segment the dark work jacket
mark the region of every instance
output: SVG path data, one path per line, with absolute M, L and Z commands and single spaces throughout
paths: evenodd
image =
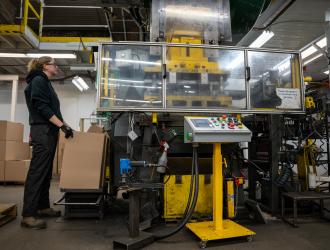
M 25 96 L 26 102 L 29 112 L 29 124 L 32 125 L 45 124 L 49 125 L 52 131 L 56 131 L 59 129 L 48 120 L 55 114 L 63 123 L 63 118 L 60 109 L 60 103 L 57 95 L 50 81 L 45 73 L 39 70 L 34 70 L 30 72 L 26 78 L 27 86 L 25 89 Z

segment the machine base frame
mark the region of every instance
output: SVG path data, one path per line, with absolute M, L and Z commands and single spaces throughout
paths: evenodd
M 213 221 L 200 222 L 194 223 L 189 223 L 185 226 L 193 232 L 196 236 L 200 238 L 202 242 L 208 242 L 206 241 L 225 239 L 231 238 L 252 236 L 256 233 L 230 220 L 223 220 L 223 229 L 217 230 L 216 229 Z

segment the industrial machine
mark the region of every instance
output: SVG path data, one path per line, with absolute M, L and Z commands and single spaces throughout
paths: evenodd
M 243 236 L 249 239 L 255 233 L 229 219 L 235 219 L 244 205 L 244 191 L 242 185 L 248 174 L 243 173 L 250 170 L 241 143 L 250 141 L 253 132 L 243 124 L 246 114 L 265 113 L 263 114 L 286 113 L 299 114 L 304 112 L 304 104 L 299 53 L 294 51 L 263 50 L 248 48 L 227 47 L 219 45 L 231 39 L 230 15 L 229 0 L 211 1 L 180 1 L 164 0 L 152 2 L 152 16 L 150 42 L 117 42 L 100 44 L 98 60 L 98 114 L 108 114 L 110 127 L 111 154 L 110 173 L 111 189 L 115 196 L 119 191 L 127 197 L 131 193 L 132 217 L 129 221 L 136 225 L 128 227 L 137 229 L 136 223 L 147 221 L 150 226 L 161 218 L 165 220 L 178 220 L 177 226 L 162 233 L 154 232 L 139 242 L 136 231 L 130 235 L 135 236 L 135 240 L 121 241 L 128 248 L 143 241 L 150 243 L 150 237 L 157 240 L 170 236 L 186 226 L 201 239 L 201 247 L 206 247 L 206 241 Z M 189 223 L 190 218 L 197 218 L 205 221 L 198 223 Z M 225 215 L 228 219 L 223 219 L 223 210 Z M 184 9 L 185 15 L 181 14 Z

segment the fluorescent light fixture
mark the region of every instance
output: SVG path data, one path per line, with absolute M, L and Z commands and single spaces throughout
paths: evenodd
M 0 57 L 5 58 L 39 58 L 43 56 L 49 56 L 53 58 L 71 59 L 76 59 L 76 55 L 74 54 L 47 54 L 29 53 L 0 53 Z
M 318 47 L 319 46 L 321 48 L 325 47 L 326 45 L 327 47 L 327 38 L 325 37 L 316 43 Z
M 263 32 L 255 41 L 251 43 L 249 47 L 253 47 L 257 48 L 261 47 L 269 40 L 274 36 L 274 33 L 271 31 L 263 31 Z M 244 62 L 244 56 L 239 56 L 237 57 L 228 64 L 230 65 L 225 66 L 226 69 L 231 70 L 235 68 Z
M 79 76 L 75 76 L 72 80 L 72 83 L 82 92 L 84 90 L 88 90 L 89 88 L 89 87 L 85 81 L 80 77 Z
M 26 54 L 20 53 L 0 53 L 0 59 L 1 57 L 4 58 L 25 58 L 27 57 Z
M 303 59 L 311 55 L 316 52 L 317 52 L 317 48 L 313 45 L 312 45 L 306 49 L 302 51 L 301 55 L 302 59 Z M 323 48 L 327 46 L 327 40 L 325 36 L 324 38 L 323 38 L 317 42 L 316 43 L 317 46 L 321 48 Z
M 251 43 L 249 47 L 261 48 L 259 47 L 261 47 L 274 36 L 274 33 L 271 31 L 266 31 L 268 30 L 264 31 L 263 31 L 261 35 L 252 43 Z
M 57 59 L 55 58 L 60 59 L 76 59 L 77 56 L 76 55 L 71 53 L 69 54 L 61 54 L 49 53 L 45 54 L 33 53 L 28 53 L 25 55 L 29 58 L 39 58 L 44 56 L 48 56 Z
M 85 90 L 89 89 L 89 87 L 85 81 L 80 77 L 79 76 L 75 76 L 74 79 L 78 81 L 80 85 Z
M 325 71 L 322 73 L 326 74 L 329 74 L 329 70 Z
M 76 79 L 72 79 L 72 82 L 82 93 L 83 89 L 80 85 L 78 81 Z
M 311 55 L 317 51 L 317 50 L 312 44 L 311 46 L 302 52 L 301 55 L 302 59 L 303 59 Z
M 318 54 L 310 59 L 304 62 L 303 64 L 304 66 L 310 63 L 318 58 L 322 56 L 321 52 L 320 54 Z

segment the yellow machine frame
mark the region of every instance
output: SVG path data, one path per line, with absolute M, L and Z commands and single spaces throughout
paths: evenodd
M 184 213 L 187 204 L 190 185 L 191 175 L 182 175 L 180 184 L 176 182 L 175 176 L 171 176 L 167 182 L 164 187 L 164 218 L 167 220 L 174 220 L 182 217 Z M 210 178 L 210 182 L 206 184 L 205 180 L 206 176 L 201 174 L 199 177 L 199 194 L 193 216 L 195 218 L 200 218 L 205 217 L 211 215 L 212 211 L 212 178 Z M 164 179 L 167 180 L 168 176 L 165 176 Z

